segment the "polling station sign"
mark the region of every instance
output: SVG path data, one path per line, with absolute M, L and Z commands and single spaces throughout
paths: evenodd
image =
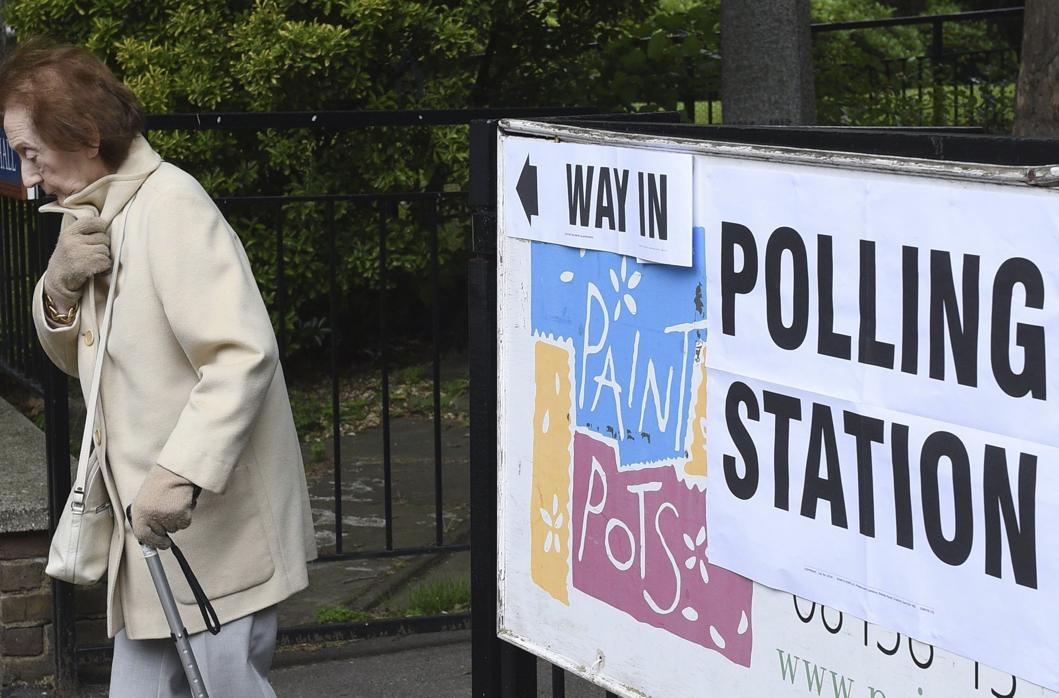
M 1059 417 L 1055 352 L 1059 337 L 1059 195 L 1045 190 L 871 173 L 847 174 L 816 168 L 704 158 L 696 162 L 696 199 L 701 221 L 712 233 L 706 274 L 709 324 L 708 404 L 710 521 L 741 521 L 739 527 L 717 526 L 709 548 L 711 561 L 770 586 L 818 601 L 1055 689 L 1059 687 L 1059 645 L 1049 623 L 1059 609 Z
M 28 192 L 22 185 L 20 166 L 20 161 L 17 155 L 10 146 L 4 133 L 0 129 L 0 196 L 19 199 L 33 198 L 32 192 Z
M 1019 602 L 1054 592 L 1045 526 L 1050 526 L 1047 461 L 1051 457 L 1051 422 L 1027 423 L 1038 412 L 1002 413 L 1006 401 L 1046 401 L 1054 392 L 1045 352 L 1054 282 L 1040 260 L 1041 284 L 1025 261 L 1048 259 L 1048 236 L 1058 220 L 1056 194 L 1008 185 L 980 184 L 833 166 L 833 158 L 805 166 L 754 149 L 639 140 L 591 130 L 518 122 L 502 127 L 498 148 L 498 438 L 499 636 L 621 695 L 890 698 L 909 696 L 1053 696 L 1045 666 L 1028 666 L 1048 651 L 1049 600 L 1041 599 L 1035 619 L 1019 615 Z M 524 174 L 528 163 L 565 181 L 567 165 L 588 164 L 629 171 L 629 189 L 657 152 L 690 158 L 688 199 L 668 205 L 668 220 L 688 216 L 686 264 L 660 264 L 629 248 L 579 246 L 564 234 L 570 226 L 569 190 L 558 188 L 561 216 L 544 229 L 544 196 L 538 189 L 537 214 L 528 211 Z M 531 218 L 537 238 L 506 230 Z M 875 545 L 897 548 L 886 568 Z M 951 642 L 954 622 L 973 646 Z M 1037 209 L 1019 218 L 1011 206 Z M 949 391 L 990 391 L 981 397 Z M 735 335 L 723 334 L 729 315 Z

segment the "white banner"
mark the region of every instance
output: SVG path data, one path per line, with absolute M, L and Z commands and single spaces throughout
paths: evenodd
M 1052 360 L 1059 337 L 1059 200 L 1055 193 L 1025 188 L 704 157 L 695 157 L 695 225 L 705 227 L 708 335 L 707 389 L 709 561 L 757 581 L 822 603 L 1054 689 L 1059 687 L 1059 642 L 1049 622 L 1059 614 L 1059 514 L 1057 372 Z
M 507 138 L 502 161 L 503 230 L 508 236 L 554 243 L 584 249 L 615 252 L 654 262 L 687 267 L 691 265 L 691 211 L 687 204 L 691 196 L 692 156 L 651 150 L 574 144 L 527 138 Z

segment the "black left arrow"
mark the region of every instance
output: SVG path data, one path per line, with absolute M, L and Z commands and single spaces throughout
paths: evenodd
M 539 215 L 538 202 L 537 179 L 537 167 L 530 164 L 529 156 L 528 155 L 516 186 L 516 191 L 522 204 L 527 217 L 528 222 L 532 225 L 532 215 Z

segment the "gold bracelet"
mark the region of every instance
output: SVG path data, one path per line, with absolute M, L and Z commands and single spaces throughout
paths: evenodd
M 48 294 L 44 291 L 43 296 L 46 313 L 49 319 L 55 323 L 61 325 L 71 325 L 75 319 L 78 306 L 77 302 L 64 313 L 60 313 L 57 309 L 53 301 Z

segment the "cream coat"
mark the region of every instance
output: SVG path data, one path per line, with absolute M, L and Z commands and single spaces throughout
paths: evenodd
M 118 172 L 43 210 L 64 213 L 63 224 L 97 213 L 110 224 L 112 255 L 123 233 L 126 237 L 102 378 L 95 440 L 106 457 L 105 482 L 116 513 L 132 502 L 148 470 L 157 463 L 203 488 L 190 528 L 174 534 L 223 623 L 271 606 L 307 586 L 306 562 L 317 555 L 303 467 L 273 330 L 242 245 L 208 195 L 190 175 L 165 162 L 140 137 Z M 168 637 L 169 631 L 137 541 L 118 513 L 108 567 L 108 633 L 112 636 L 124 627 L 131 640 Z M 65 372 L 80 379 L 86 394 L 98 343 L 98 325 L 106 300 L 108 275 L 101 275 L 87 285 L 73 326 L 54 330 L 45 322 L 41 280 L 34 295 L 33 317 L 44 351 Z M 205 629 L 197 605 L 171 553 L 161 553 L 187 629 L 193 633 Z

